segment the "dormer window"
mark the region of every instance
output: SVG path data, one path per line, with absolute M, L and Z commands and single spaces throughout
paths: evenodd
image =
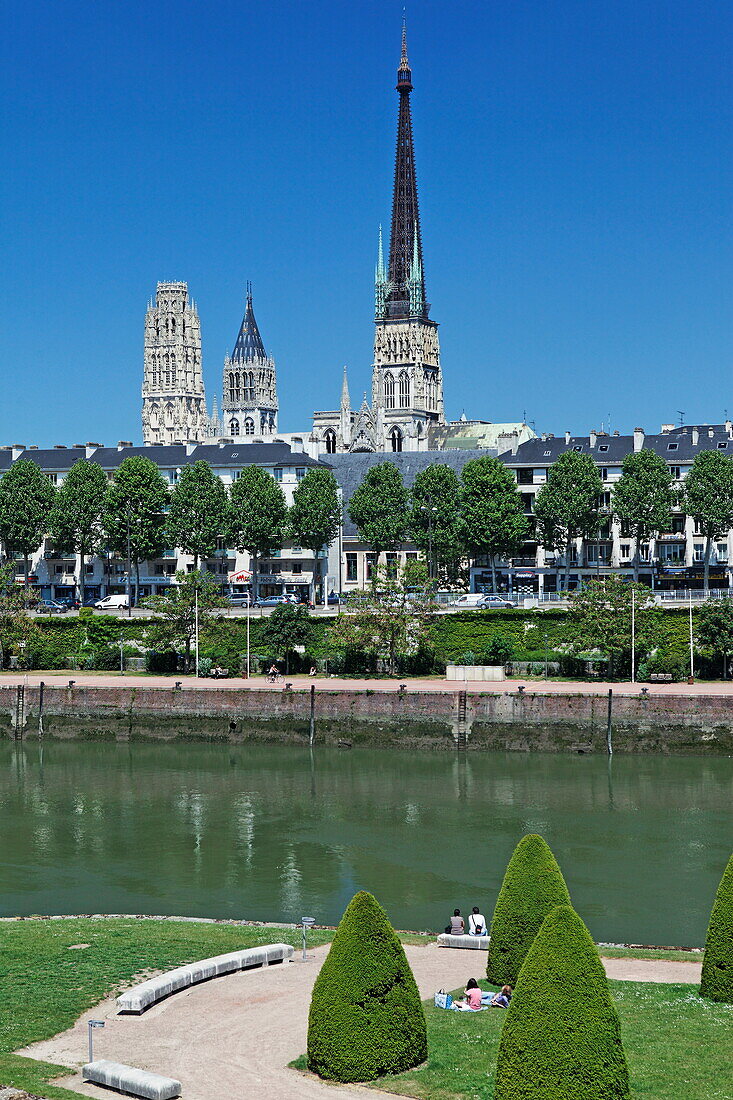
M 582 452 L 582 446 L 574 446 L 573 449 L 573 451 L 578 453 Z
M 608 444 L 600 444 L 598 448 L 600 452 L 607 452 L 609 448 Z
M 717 445 L 718 449 L 719 449 L 723 450 L 727 448 L 727 440 L 723 440 L 725 441 L 719 441 Z
M 669 443 L 667 449 L 670 451 L 676 451 L 678 448 L 678 443 L 674 442 L 675 443 Z
M 551 455 L 551 451 L 550 450 L 546 450 L 544 453 L 544 456 L 547 457 Z

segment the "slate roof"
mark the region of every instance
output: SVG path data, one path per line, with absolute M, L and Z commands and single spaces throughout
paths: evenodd
M 568 443 L 565 436 L 532 439 L 518 446 L 516 453 L 507 452 L 499 456 L 508 466 L 549 466 L 564 452 L 573 450 L 591 456 L 598 465 L 620 465 L 627 454 L 634 452 L 634 435 L 597 435 L 593 447 L 589 436 L 571 436 Z M 652 450 L 671 464 L 690 464 L 697 454 L 706 450 L 719 450 L 733 458 L 733 437 L 728 432 L 725 425 L 707 425 L 696 428 L 688 426 L 658 434 L 643 434 L 642 448 Z
M 34 461 L 41 469 L 51 471 L 62 471 L 67 470 L 80 458 L 84 458 L 86 453 L 84 447 L 62 447 L 57 448 L 35 449 L 24 449 L 19 457 L 23 459 Z M 12 452 L 8 451 L 3 453 L 10 456 Z
M 465 464 L 471 459 L 487 457 L 486 449 L 479 450 L 465 450 L 331 454 L 320 456 L 330 465 L 343 493 L 344 509 L 344 522 L 343 531 L 345 536 L 357 536 L 357 531 L 348 514 L 348 502 L 370 468 L 375 465 L 389 461 L 397 466 L 407 487 L 411 487 L 417 474 L 433 464 L 447 465 L 460 475 Z
M 264 347 L 253 311 L 251 285 L 248 287 L 245 313 L 231 357 L 234 362 L 250 362 L 266 360 L 267 356 Z
M 160 469 L 169 469 L 192 464 L 200 460 L 206 461 L 213 467 L 237 467 L 250 464 L 275 467 L 310 467 L 328 465 L 328 462 L 319 462 L 302 452 L 292 451 L 288 443 L 267 443 L 225 444 L 201 444 L 192 448 L 191 453 L 187 454 L 186 445 L 159 445 L 122 447 L 98 447 L 92 452 L 90 460 L 99 464 L 104 470 L 115 470 L 127 457 L 142 456 L 151 459 Z M 68 470 L 78 459 L 87 457 L 85 448 L 52 448 L 34 450 L 26 449 L 21 453 L 20 458 L 33 460 L 44 470 L 51 472 Z M 0 450 L 0 470 L 9 468 L 13 452 Z

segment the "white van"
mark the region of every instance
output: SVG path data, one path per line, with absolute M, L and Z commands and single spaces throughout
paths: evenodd
M 478 607 L 485 599 L 485 593 L 464 593 L 458 597 L 452 602 L 451 606 L 458 608 L 469 609 Z
M 94 607 L 101 610 L 120 610 L 129 608 L 129 597 L 124 593 L 123 595 L 110 595 L 95 602 Z

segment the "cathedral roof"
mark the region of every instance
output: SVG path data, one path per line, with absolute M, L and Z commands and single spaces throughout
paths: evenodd
M 249 362 L 268 359 L 265 350 L 253 311 L 251 284 L 248 284 L 245 313 L 231 357 L 232 361 Z

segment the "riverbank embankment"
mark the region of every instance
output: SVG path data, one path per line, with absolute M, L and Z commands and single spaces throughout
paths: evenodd
M 733 685 L 652 685 L 643 691 L 639 685 L 508 681 L 486 691 L 487 685 L 430 680 L 401 682 L 294 678 L 274 686 L 261 679 L 224 681 L 78 674 L 76 679 L 36 673 L 0 679 L 0 736 L 15 738 L 93 739 L 131 741 L 217 740 L 237 743 L 249 739 L 309 743 L 312 704 L 317 742 L 381 745 L 403 748 L 455 749 L 457 745 L 493 751 L 606 752 L 611 687 L 611 733 L 614 752 L 731 755 L 733 751 Z

